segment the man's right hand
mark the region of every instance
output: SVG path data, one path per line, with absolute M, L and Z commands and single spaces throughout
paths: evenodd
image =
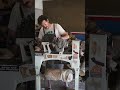
M 40 51 L 41 50 L 40 47 L 36 46 L 35 47 L 35 51 Z

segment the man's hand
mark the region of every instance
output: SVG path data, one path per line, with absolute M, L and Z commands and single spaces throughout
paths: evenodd
M 35 47 L 35 51 L 40 51 L 41 50 L 40 47 L 36 46 Z

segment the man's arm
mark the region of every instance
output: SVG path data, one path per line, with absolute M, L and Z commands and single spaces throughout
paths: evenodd
M 64 39 L 69 39 L 69 35 L 68 34 L 62 27 L 62 25 L 61 27 L 58 23 L 57 25 L 57 29 L 58 29 L 60 34 L 63 40 Z
M 63 37 L 69 36 L 67 32 L 65 32 L 60 36 Z

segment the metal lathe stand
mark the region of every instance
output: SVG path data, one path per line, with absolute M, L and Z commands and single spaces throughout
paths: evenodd
M 35 63 L 36 77 L 36 90 L 41 90 L 41 79 L 40 70 L 42 63 L 42 62 L 50 60 L 48 61 L 52 60 L 50 61 L 55 60 L 59 60 L 67 62 L 69 62 L 71 66 L 71 68 L 75 70 L 75 90 L 79 90 L 79 78 L 80 64 L 79 52 L 80 46 L 80 41 L 77 41 L 73 40 L 72 43 L 72 54 L 65 54 L 61 53 L 57 54 L 50 54 L 49 43 L 47 42 L 45 42 L 43 46 L 47 45 L 46 46 L 48 47 L 48 52 L 43 54 L 43 55 L 40 53 L 35 53 Z M 47 51 L 47 49 L 44 48 L 44 51 Z

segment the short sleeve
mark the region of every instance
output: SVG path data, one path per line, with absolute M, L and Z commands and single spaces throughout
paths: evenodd
M 56 24 L 56 27 L 58 31 L 60 34 L 61 35 L 65 33 L 65 31 L 60 24 Z

